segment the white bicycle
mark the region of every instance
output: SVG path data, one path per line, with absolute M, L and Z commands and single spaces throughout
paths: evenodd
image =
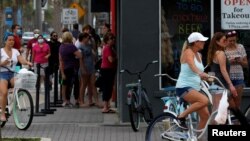
M 37 75 L 32 72 L 28 71 L 27 72 L 29 73 L 21 73 L 13 72 L 15 73 L 15 81 L 14 88 L 9 87 L 8 91 L 7 102 L 6 110 L 5 112 L 7 121 L 1 122 L 1 127 L 4 127 L 9 118 L 13 113 L 14 122 L 17 128 L 21 130 L 25 130 L 29 128 L 32 122 L 34 113 L 34 106 L 32 97 L 29 91 L 27 90 L 34 89 L 36 85 Z M 7 68 L 7 69 L 12 72 L 14 71 L 12 71 Z M 22 72 L 23 69 L 19 71 Z
M 175 111 L 167 110 L 166 111 L 153 119 L 147 128 L 145 140 L 148 141 L 160 141 L 164 140 L 175 141 L 196 141 L 199 139 L 204 138 L 207 134 L 207 129 L 208 125 L 214 122 L 215 116 L 216 116 L 218 112 L 217 110 L 211 113 L 211 115 L 208 120 L 204 129 L 198 130 L 194 126 L 197 125 L 197 121 L 193 121 L 192 114 L 189 114 L 187 118 L 187 122 L 188 130 L 184 130 L 177 125 L 176 122 L 177 118 L 177 114 Z M 227 122 L 226 124 L 230 125 L 234 124 L 232 123 L 231 114 L 231 109 L 228 109 L 227 116 Z M 226 90 L 224 86 L 218 78 L 214 76 L 208 76 L 219 82 L 219 83 L 223 88 L 225 91 L 224 95 L 228 95 L 228 90 Z M 190 105 L 188 103 L 184 101 L 184 108 L 186 108 Z M 234 117 L 239 121 L 238 117 Z

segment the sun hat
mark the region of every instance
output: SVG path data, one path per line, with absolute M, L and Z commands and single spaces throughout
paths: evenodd
M 188 43 L 192 43 L 198 41 L 207 41 L 208 39 L 208 37 L 204 37 L 201 33 L 198 32 L 194 32 L 190 34 L 188 38 Z

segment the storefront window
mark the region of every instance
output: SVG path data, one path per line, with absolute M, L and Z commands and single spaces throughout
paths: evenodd
M 169 73 L 172 77 L 177 78 L 179 74 L 180 70 L 180 56 L 182 48 L 184 42 L 187 38 L 190 33 L 195 32 L 201 32 L 205 36 L 209 37 L 210 33 L 210 1 L 204 0 L 161 0 L 161 65 L 162 73 Z M 164 87 L 175 85 L 175 82 L 172 82 L 166 78 L 162 77 L 161 86 Z M 206 46 L 202 53 L 203 55 L 206 51 Z M 207 60 L 204 60 L 204 64 L 205 62 Z M 205 57 L 202 58 L 205 59 Z

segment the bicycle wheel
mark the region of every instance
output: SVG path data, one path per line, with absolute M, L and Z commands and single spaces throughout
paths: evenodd
M 166 112 L 154 118 L 149 125 L 146 132 L 145 140 L 148 141 L 161 141 L 165 140 L 176 141 L 186 140 L 188 138 L 188 134 L 187 131 L 182 130 L 175 122 L 176 118 L 173 114 Z
M 26 90 L 22 89 L 19 89 L 17 93 L 17 97 L 15 99 L 13 109 L 13 115 L 16 127 L 21 130 L 25 130 L 28 129 L 31 124 L 33 119 L 34 109 L 33 100 L 30 93 Z
M 146 123 L 149 124 L 153 118 L 153 116 L 152 107 L 150 102 L 148 98 L 145 90 L 143 90 L 142 93 L 142 106 L 143 112 L 142 110 L 143 117 Z
M 241 109 L 237 109 L 229 108 L 230 114 L 231 116 L 230 121 L 231 119 L 231 124 L 235 125 L 239 125 L 239 124 L 243 126 L 247 126 L 249 122 L 247 116 L 246 118 L 245 114 L 244 114 L 239 110 Z M 229 124 L 228 122 L 227 124 Z
M 244 114 L 247 120 L 248 124 L 250 124 L 250 105 L 249 105 Z
M 138 110 L 138 100 L 135 92 L 133 91 L 132 90 L 131 104 L 128 105 L 129 113 L 130 120 L 132 128 L 135 132 L 139 130 L 140 118 L 140 114 Z

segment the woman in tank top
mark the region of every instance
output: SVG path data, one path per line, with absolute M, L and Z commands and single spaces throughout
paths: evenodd
M 216 32 L 218 33 L 215 33 L 210 43 L 208 52 L 207 61 L 211 68 L 211 71 L 214 71 L 216 76 L 221 80 L 226 88 L 230 90 L 231 94 L 229 98 L 229 107 L 235 116 L 239 119 L 242 124 L 248 124 L 246 119 L 242 113 L 241 112 L 238 106 L 236 106 L 234 99 L 235 97 L 239 97 L 237 91 L 230 78 L 229 73 L 230 67 L 230 63 L 225 53 L 225 49 L 227 44 L 226 36 L 225 34 L 221 32 Z M 218 109 L 219 104 L 222 96 L 223 90 L 218 89 L 211 92 L 213 95 L 213 111 L 217 109 Z M 218 85 L 215 87 L 219 87 Z
M 200 118 L 198 129 L 200 129 L 204 128 L 209 117 L 208 104 L 208 99 L 206 96 L 199 92 L 201 79 L 204 79 L 208 77 L 208 74 L 204 73 L 204 68 L 201 57 L 201 54 L 198 52 L 204 48 L 205 41 L 209 40 L 208 39 L 208 38 L 203 36 L 202 34 L 197 32 L 193 32 L 188 38 L 188 41 L 184 43 L 182 51 L 181 58 L 180 56 L 181 69 L 176 85 L 176 94 L 180 97 L 182 98 L 190 104 L 189 108 L 187 108 L 184 112 L 179 115 L 178 116 L 178 124 L 181 128 L 186 129 L 187 129 L 187 127 L 185 123 L 186 118 L 189 114 L 193 112 L 197 112 Z

